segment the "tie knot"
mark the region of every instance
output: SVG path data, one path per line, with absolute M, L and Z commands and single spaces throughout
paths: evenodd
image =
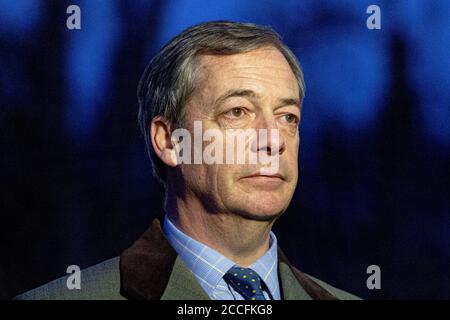
M 238 292 L 243 296 L 245 300 L 265 300 L 262 289 L 262 285 L 261 280 L 258 274 L 253 270 L 249 268 L 243 268 L 238 266 L 234 266 L 230 268 L 224 276 L 224 280 Z

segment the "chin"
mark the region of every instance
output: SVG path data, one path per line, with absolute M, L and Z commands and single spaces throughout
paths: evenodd
M 271 213 L 263 212 L 265 213 L 257 212 L 252 212 L 244 210 L 240 211 L 238 211 L 238 215 L 248 220 L 260 221 L 264 221 L 271 222 L 275 220 L 280 216 L 281 216 L 284 211 L 282 212 L 269 212 Z
M 240 181 L 236 184 L 224 184 L 225 188 L 219 189 L 220 197 L 228 212 L 232 212 L 239 216 L 249 220 L 264 221 L 273 221 L 277 218 L 282 215 L 289 205 L 293 194 L 293 191 L 290 184 L 283 182 L 264 181 L 264 183 L 260 181 Z
M 267 198 L 262 201 L 258 201 L 242 203 L 234 212 L 235 212 L 242 217 L 250 220 L 263 221 L 272 221 L 276 219 L 283 214 L 287 207 L 286 202 L 282 203 L 276 202 L 270 202 Z

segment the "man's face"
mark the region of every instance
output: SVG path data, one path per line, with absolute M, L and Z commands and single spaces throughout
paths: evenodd
M 215 213 L 230 213 L 239 215 L 249 219 L 264 220 L 271 220 L 281 214 L 287 208 L 294 192 L 298 176 L 297 162 L 299 141 L 298 126 L 300 116 L 298 83 L 289 65 L 283 55 L 276 48 L 266 47 L 245 53 L 225 56 L 211 55 L 200 56 L 201 80 L 199 88 L 187 102 L 184 126 L 194 137 L 194 121 L 202 121 L 203 131 L 210 129 L 220 130 L 225 136 L 226 129 L 267 129 L 268 139 L 249 139 L 246 144 L 246 152 L 263 153 L 269 157 L 279 157 L 278 171 L 272 175 L 261 174 L 261 164 L 181 164 L 181 173 L 187 189 L 187 194 L 198 198 L 208 211 Z M 278 138 L 271 138 L 271 132 L 274 128 L 278 130 Z M 203 143 L 203 149 L 209 143 Z

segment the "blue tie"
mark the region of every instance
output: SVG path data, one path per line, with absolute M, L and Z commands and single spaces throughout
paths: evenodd
M 232 266 L 223 277 L 225 281 L 244 297 L 245 300 L 266 300 L 263 294 L 261 280 L 259 276 L 256 272 L 249 268 L 242 268 L 238 266 Z

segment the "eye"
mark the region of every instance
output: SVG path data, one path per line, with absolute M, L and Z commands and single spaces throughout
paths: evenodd
M 227 112 L 228 115 L 234 118 L 239 118 L 244 115 L 244 109 L 240 107 L 236 107 L 234 108 L 233 108 Z
M 287 114 L 283 116 L 286 122 L 290 124 L 298 124 L 299 120 L 298 120 L 297 116 L 296 116 L 293 114 Z

